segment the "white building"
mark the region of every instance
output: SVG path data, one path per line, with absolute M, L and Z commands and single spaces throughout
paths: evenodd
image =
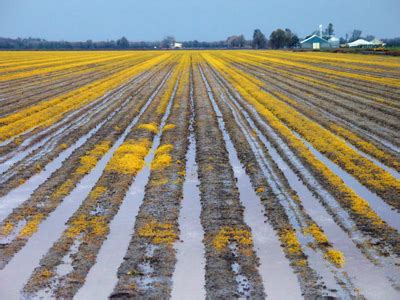
M 378 39 L 375 39 L 370 42 L 376 47 L 385 46 L 386 44 L 382 42 L 382 41 Z
M 363 39 L 359 39 L 357 40 L 347 44 L 348 46 L 348 47 L 352 48 L 356 47 L 365 48 L 373 47 L 375 45 L 371 42 L 367 41 Z
M 182 49 L 183 48 L 183 44 L 178 42 L 174 42 L 173 47 L 175 49 Z

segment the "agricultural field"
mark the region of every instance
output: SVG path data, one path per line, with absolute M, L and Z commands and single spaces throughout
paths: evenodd
M 344 299 L 400 299 L 400 58 L 351 54 L 275 51 L 176 51 L 0 52 L 0 299 L 103 299 L 107 298 L 168 299 L 231 299 L 235 298 L 272 299 L 313 299 L 325 297 Z

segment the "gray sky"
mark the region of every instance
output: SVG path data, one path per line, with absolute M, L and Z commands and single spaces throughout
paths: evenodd
M 267 36 L 276 28 L 289 28 L 302 37 L 318 28 L 319 24 L 334 23 L 336 36 L 343 36 L 354 28 L 363 30 L 363 35 L 370 34 L 380 37 L 391 37 L 400 36 L 400 0 L 236 0 L 148 0 L 142 1 L 132 0 L 0 0 L 0 37 L 37 37 L 53 40 L 99 40 L 116 39 L 124 35 L 131 41 L 146 40 L 159 40 L 168 35 L 173 35 L 178 40 L 220 40 L 234 34 L 244 34 L 246 38 L 251 38 L 254 28 L 260 28 Z

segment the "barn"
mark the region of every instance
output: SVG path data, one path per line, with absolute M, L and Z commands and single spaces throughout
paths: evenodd
M 326 40 L 316 35 L 313 35 L 300 42 L 301 48 L 308 49 L 320 49 L 329 48 L 331 47 L 330 43 Z

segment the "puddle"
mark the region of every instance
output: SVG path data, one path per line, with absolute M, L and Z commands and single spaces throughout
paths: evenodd
M 152 289 L 154 283 L 159 281 L 159 279 L 155 277 L 153 277 L 154 269 L 151 264 L 151 262 L 150 262 L 154 255 L 155 250 L 156 250 L 160 247 L 150 244 L 146 246 L 145 261 L 139 264 L 138 267 L 140 271 L 143 275 L 137 282 L 140 287 L 145 290 Z
M 205 286 L 205 252 L 203 243 L 204 231 L 200 223 L 201 205 L 200 191 L 198 187 L 200 183 L 198 176 L 198 167 L 195 160 L 196 152 L 196 141 L 193 129 L 194 115 L 193 85 L 190 92 L 191 116 L 189 123 L 189 140 L 190 142 L 188 151 L 186 155 L 186 174 L 185 181 L 183 185 L 183 197 L 179 219 L 180 240 L 174 246 L 177 252 L 176 256 L 177 261 L 171 282 L 173 282 L 171 296 L 172 299 L 205 299 L 206 295 Z
M 231 268 L 235 276 L 235 280 L 237 284 L 237 290 L 239 294 L 247 298 L 251 298 L 251 287 L 250 283 L 248 279 L 245 275 L 242 274 L 241 266 L 238 262 L 234 261 L 231 265 Z M 232 253 L 234 258 L 237 258 L 239 254 L 238 253 L 237 245 L 234 243 L 232 243 L 228 246 Z
M 68 253 L 64 256 L 62 260 L 62 264 L 58 265 L 55 271 L 56 273 L 56 277 L 60 277 L 65 276 L 70 273 L 73 269 L 72 264 L 73 261 L 71 256 L 77 253 L 78 253 L 80 244 L 81 244 L 81 240 L 79 238 L 74 241 Z

